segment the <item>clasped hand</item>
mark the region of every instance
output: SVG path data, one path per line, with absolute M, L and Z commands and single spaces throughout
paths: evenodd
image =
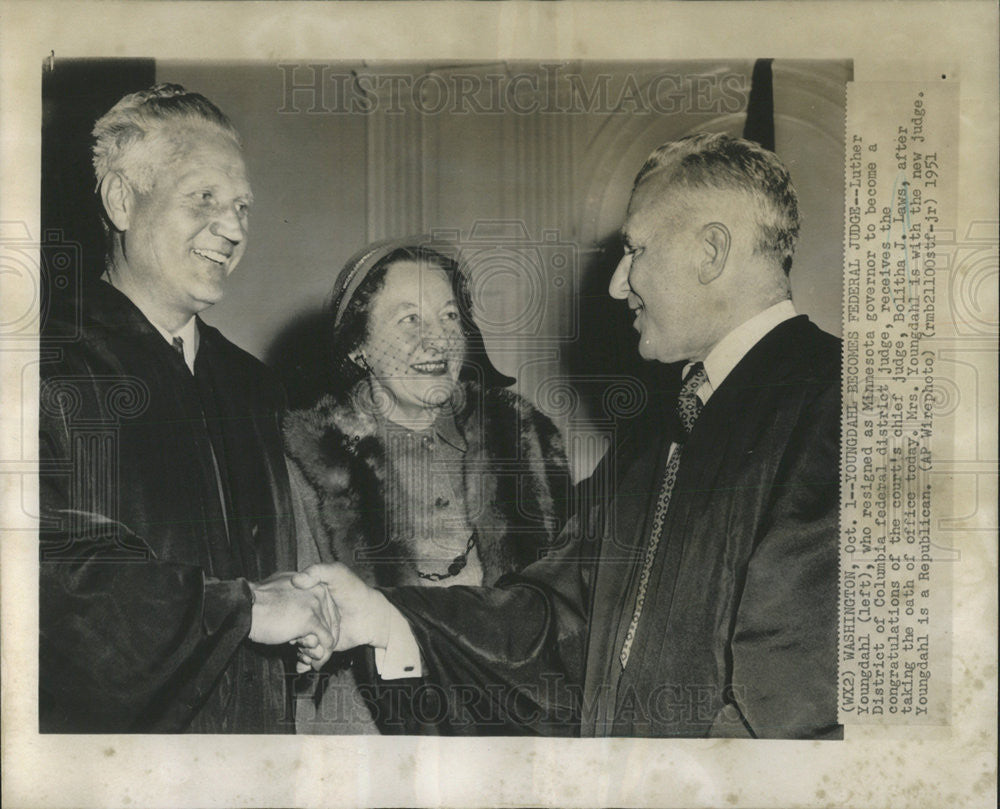
M 303 648 L 309 650 L 308 659 L 318 669 L 327 661 L 338 640 L 340 622 L 336 605 L 327 587 L 318 583 L 307 586 L 294 586 L 293 581 L 296 574 L 288 571 L 273 575 L 264 581 L 250 584 L 254 599 L 249 640 L 264 644 L 294 643 L 299 647 L 301 661 Z M 299 666 L 300 672 L 309 668 Z
M 307 592 L 312 592 L 318 588 L 324 590 L 333 602 L 338 624 L 329 635 L 308 635 L 297 639 L 298 655 L 297 671 L 301 673 L 313 668 L 317 670 L 324 665 L 332 653 L 346 651 L 362 644 L 385 648 L 387 637 L 390 605 L 383 595 L 366 584 L 342 563 L 314 564 L 291 577 L 291 584 Z

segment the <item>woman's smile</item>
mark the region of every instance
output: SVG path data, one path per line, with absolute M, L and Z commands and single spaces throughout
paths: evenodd
M 448 372 L 448 363 L 444 360 L 430 360 L 416 363 L 412 363 L 409 367 L 420 374 L 435 376 L 441 376 Z

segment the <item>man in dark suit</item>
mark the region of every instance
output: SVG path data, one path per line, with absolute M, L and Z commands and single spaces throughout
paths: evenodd
M 166 83 L 121 99 L 95 126 L 94 163 L 106 225 L 108 253 L 87 286 L 80 315 L 53 314 L 42 336 L 40 402 L 41 506 L 39 716 L 42 732 L 291 732 L 294 728 L 284 682 L 283 643 L 303 638 L 333 641 L 334 608 L 323 588 L 303 590 L 289 583 L 296 557 L 291 495 L 278 426 L 284 395 L 266 368 L 196 316 L 219 299 L 245 248 L 251 195 L 238 135 L 230 122 L 208 99 Z
M 632 309 L 642 357 L 676 365 L 678 376 L 670 401 L 651 407 L 595 471 L 614 482 L 609 498 L 585 505 L 568 524 L 561 549 L 492 588 L 368 590 L 339 566 L 313 567 L 293 580 L 304 587 L 327 581 L 341 612 L 340 648 L 365 643 L 374 646 L 385 678 L 419 670 L 441 712 L 495 730 L 581 735 L 788 738 L 840 738 L 836 703 L 840 381 L 840 344 L 793 310 L 788 277 L 799 228 L 797 200 L 789 175 L 775 155 L 748 141 L 702 133 L 659 148 L 638 173 L 623 230 L 626 251 L 610 282 L 610 293 Z

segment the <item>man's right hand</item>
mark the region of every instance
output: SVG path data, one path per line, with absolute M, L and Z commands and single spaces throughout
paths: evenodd
M 384 648 L 387 644 L 391 606 L 385 597 L 377 590 L 370 587 L 346 566 L 340 563 L 312 565 L 293 577 L 292 582 L 297 587 L 312 589 L 317 586 L 325 586 L 332 593 L 338 611 L 339 627 L 334 651 L 345 651 L 360 645 L 370 645 L 377 648 Z
M 292 583 L 293 573 L 276 573 L 262 582 L 249 584 L 254 596 L 251 627 L 249 637 L 251 641 L 270 645 L 288 643 L 313 635 L 318 641 L 317 647 L 322 650 L 319 657 L 313 659 L 311 665 L 318 670 L 327 660 L 337 644 L 340 634 L 340 621 L 336 606 L 325 586 L 318 583 L 305 589 Z

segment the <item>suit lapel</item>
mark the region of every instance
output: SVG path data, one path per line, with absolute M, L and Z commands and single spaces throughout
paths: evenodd
M 613 474 L 614 495 L 606 505 L 599 563 L 592 593 L 584 687 L 583 735 L 607 735 L 614 705 L 614 691 L 620 671 L 616 647 L 622 614 L 631 614 L 631 606 L 627 604 L 648 534 L 671 441 L 668 419 L 660 413 L 645 429 L 635 429 L 627 445 L 622 447 L 603 474 Z

